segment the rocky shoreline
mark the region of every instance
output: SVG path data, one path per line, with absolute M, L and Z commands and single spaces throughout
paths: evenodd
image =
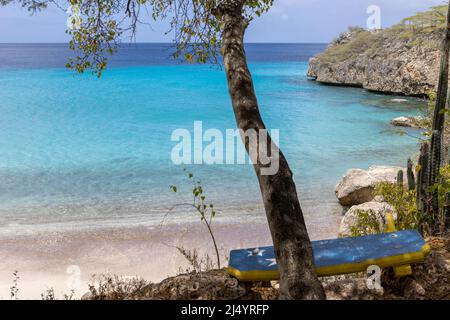
M 311 79 L 324 84 L 359 87 L 369 90 L 389 94 L 426 97 L 429 93 L 437 89 L 440 48 L 441 31 L 437 31 L 424 34 L 418 34 L 411 37 L 406 37 L 394 27 L 389 29 L 377 31 L 368 31 L 359 28 L 355 28 L 343 33 L 329 45 L 326 51 L 310 59 L 307 76 Z
M 367 170 L 357 169 L 350 169 L 341 179 L 335 188 L 335 193 L 338 200 L 344 209 L 344 214 L 339 227 L 339 237 L 355 236 L 352 233 L 352 228 L 357 226 L 360 212 L 372 212 L 377 218 L 381 230 L 385 230 L 386 216 L 390 212 L 396 220 L 397 214 L 394 208 L 381 197 L 374 194 L 375 187 L 381 183 L 398 183 L 398 174 L 402 171 L 402 177 L 407 175 L 407 169 L 395 166 L 370 166 Z M 407 185 L 406 181 L 403 181 L 403 185 Z
M 400 127 L 419 128 L 423 128 L 425 127 L 424 123 L 426 120 L 424 117 L 420 116 L 415 117 L 407 116 L 401 116 L 403 117 L 398 117 L 391 120 L 390 123 L 391 125 Z
M 386 182 L 395 183 L 397 179 L 397 175 L 400 170 L 406 172 L 405 168 L 392 166 L 371 166 L 368 170 L 356 169 L 350 169 L 342 178 L 335 188 L 335 192 L 340 204 L 344 207 L 348 207 L 361 204 L 373 200 L 373 192 L 375 185 L 381 182 Z

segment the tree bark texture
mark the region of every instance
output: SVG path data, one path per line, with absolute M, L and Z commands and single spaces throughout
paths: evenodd
M 318 279 L 313 263 L 313 252 L 293 179 L 293 175 L 284 156 L 276 145 L 279 156 L 279 170 L 273 175 L 263 175 L 262 171 L 266 165 L 258 161 L 252 162 L 257 176 L 275 251 L 276 258 L 280 274 L 280 299 L 324 299 L 325 295 L 321 283 Z M 238 128 L 244 131 L 254 130 L 258 133 L 266 128 L 260 114 L 252 78 L 247 64 L 244 46 L 244 35 L 248 23 L 242 15 L 244 0 L 231 0 L 222 5 L 218 10 L 222 22 L 223 34 L 223 43 L 222 52 L 231 100 Z M 270 148 L 272 141 L 270 135 L 267 135 L 267 148 Z M 248 153 L 250 147 L 248 139 L 243 140 Z M 257 140 L 260 146 L 261 141 Z

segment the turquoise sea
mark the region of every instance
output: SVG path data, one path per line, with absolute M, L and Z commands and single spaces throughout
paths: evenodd
M 64 45 L 4 45 L 0 46 L 0 234 L 32 233 L 40 231 L 103 227 L 139 224 L 151 225 L 159 223 L 167 209 L 186 198 L 190 198 L 182 167 L 173 164 L 169 155 L 175 143 L 171 141 L 172 131 L 179 128 L 193 130 L 194 121 L 203 121 L 203 129 L 216 128 L 224 131 L 236 127 L 223 70 L 217 66 L 183 64 L 170 60 L 170 46 L 165 44 L 141 44 L 125 46 L 111 62 L 111 68 L 99 79 L 92 75 L 75 75 L 63 67 L 69 53 Z M 411 138 L 384 132 L 393 129 L 388 122 L 394 117 L 417 114 L 424 103 L 418 99 L 408 98 L 401 103 L 392 100 L 399 97 L 371 93 L 361 89 L 325 86 L 306 79 L 309 57 L 323 50 L 324 44 L 254 44 L 248 46 L 247 51 L 262 115 L 268 128 L 280 129 L 280 145 L 292 168 L 305 215 L 318 229 L 329 224 L 329 217 L 340 212 L 333 190 L 340 177 L 350 168 L 366 168 L 373 164 L 402 165 L 417 151 L 417 141 Z M 257 180 L 250 165 L 194 165 L 187 168 L 202 180 L 207 195 L 219 209 L 219 219 L 247 222 L 264 218 Z M 178 224 L 191 217 L 180 211 L 175 213 Z M 173 184 L 178 185 L 181 195 L 174 195 L 168 187 Z

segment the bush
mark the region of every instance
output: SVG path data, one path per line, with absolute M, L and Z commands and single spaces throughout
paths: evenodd
M 351 34 L 349 41 L 344 43 L 338 44 L 334 46 L 329 47 L 325 52 L 320 55 L 320 59 L 326 63 L 334 63 L 344 61 L 355 57 L 363 53 L 368 50 L 372 43 L 372 39 L 373 37 L 372 33 L 363 29 L 352 29 L 348 32 Z
M 448 164 L 441 167 L 437 180 L 438 182 L 430 188 L 430 191 L 437 191 L 438 195 L 439 210 L 438 214 L 433 216 L 429 216 L 429 219 L 433 219 L 435 221 L 426 221 L 431 226 L 438 226 L 439 233 L 444 234 L 446 230 L 445 226 L 446 222 L 446 213 L 447 209 L 450 204 L 450 165 Z
M 89 285 L 89 300 L 116 300 L 135 299 L 140 297 L 140 293 L 149 283 L 143 279 L 138 277 L 121 277 L 114 275 L 104 274 L 106 275 L 94 276 L 93 279 L 93 283 Z
M 415 229 L 420 230 L 423 218 L 417 209 L 416 202 L 416 191 L 414 190 L 409 191 L 404 189 L 404 187 L 394 183 L 382 182 L 375 187 L 375 195 L 381 196 L 389 204 L 394 208 L 397 214 L 396 227 L 399 230 Z
M 353 237 L 369 235 L 370 234 L 376 234 L 384 232 L 383 227 L 382 218 L 380 214 L 372 210 L 365 211 L 363 210 L 358 210 L 356 213 L 358 219 L 356 225 L 350 227 L 351 236 Z
M 402 186 L 395 183 L 382 182 L 375 186 L 374 196 L 381 196 L 388 204 L 392 206 L 395 211 L 397 216 L 396 223 L 397 230 L 405 230 L 410 229 L 421 230 L 422 224 L 424 220 L 421 214 L 417 209 L 416 202 L 416 194 L 415 190 L 409 191 Z M 353 236 L 361 236 L 371 234 L 375 234 L 384 232 L 383 227 L 383 217 L 381 217 L 379 213 L 370 210 L 368 211 L 357 211 L 357 223 L 350 229 Z

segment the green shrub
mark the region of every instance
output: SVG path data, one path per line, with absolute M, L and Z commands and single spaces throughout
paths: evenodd
M 430 225 L 439 226 L 439 233 L 444 233 L 445 229 L 445 223 L 446 215 L 445 210 L 448 205 L 450 205 L 450 165 L 448 164 L 441 167 L 437 180 L 438 182 L 430 188 L 430 191 L 437 191 L 438 195 L 439 210 L 438 214 L 433 216 L 429 215 L 426 222 Z M 429 221 L 429 219 L 433 219 L 435 221 Z
M 388 204 L 392 206 L 396 213 L 397 217 L 395 222 L 397 230 L 402 230 L 413 229 L 420 230 L 423 220 L 422 215 L 418 212 L 416 204 L 416 192 L 405 190 L 405 188 L 395 183 L 382 182 L 375 186 L 374 196 L 381 196 Z M 361 236 L 371 234 L 375 234 L 384 232 L 383 227 L 384 226 L 383 219 L 379 213 L 370 210 L 368 211 L 357 211 L 357 221 L 355 225 L 350 228 L 352 236 Z
M 395 183 L 381 182 L 375 188 L 374 194 L 377 196 L 381 196 L 386 202 L 392 206 L 397 214 L 396 225 L 397 230 L 402 230 L 413 229 L 420 230 L 423 219 L 422 215 L 418 212 L 416 204 L 416 191 L 414 190 L 409 191 Z
M 352 29 L 349 31 L 353 34 L 349 42 L 344 43 L 334 46 L 330 47 L 323 53 L 319 56 L 322 61 L 326 63 L 334 63 L 344 61 L 355 57 L 363 53 L 369 49 L 372 43 L 373 34 L 370 32 L 363 29 Z
M 376 234 L 384 232 L 383 228 L 382 219 L 380 216 L 380 214 L 372 210 L 365 211 L 363 210 L 356 211 L 357 219 L 357 223 L 353 226 L 350 227 L 350 232 L 352 237 L 363 236 L 371 234 Z

